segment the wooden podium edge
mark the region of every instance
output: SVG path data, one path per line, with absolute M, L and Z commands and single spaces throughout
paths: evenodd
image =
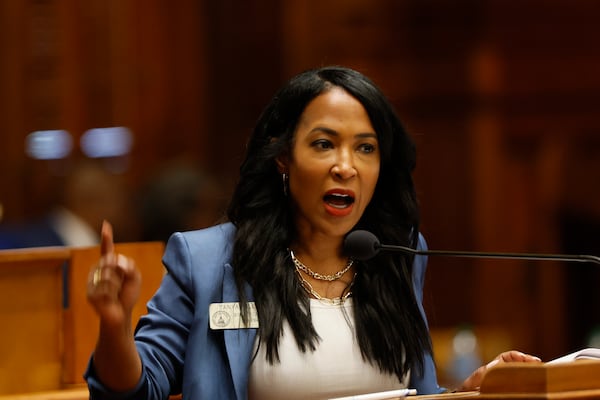
M 600 398 L 600 360 L 579 360 L 560 364 L 534 363 L 510 363 L 500 364 L 488 371 L 481 385 L 480 392 L 482 396 L 501 395 L 527 395 L 531 398 L 578 398 L 577 393 L 586 398 L 591 392 L 595 394 L 596 398 Z M 564 397 L 565 393 L 570 393 L 568 397 Z
M 27 393 L 0 395 L 0 400 L 89 400 L 89 392 L 86 386 L 82 386 L 78 388 L 50 391 L 46 391 Z

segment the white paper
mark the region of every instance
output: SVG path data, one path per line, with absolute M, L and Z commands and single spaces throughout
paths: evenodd
M 402 399 L 409 395 L 416 395 L 417 393 L 415 389 L 400 389 L 398 390 L 394 390 L 382 392 L 364 394 L 360 395 L 351 396 L 334 398 L 328 400 L 374 400 L 397 399 Z
M 600 360 L 600 348 L 585 348 L 547 362 L 547 364 L 555 364 L 560 363 L 571 362 L 576 360 L 587 359 Z

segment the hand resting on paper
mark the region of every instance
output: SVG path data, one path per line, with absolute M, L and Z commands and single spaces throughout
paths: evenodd
M 493 360 L 487 364 L 482 366 L 473 372 L 462 384 L 458 391 L 471 391 L 478 390 L 484 377 L 488 370 L 500 363 L 505 362 L 541 362 L 541 358 L 514 350 L 504 352 L 499 355 Z

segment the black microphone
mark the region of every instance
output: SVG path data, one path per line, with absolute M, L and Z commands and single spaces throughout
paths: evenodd
M 379 240 L 373 233 L 363 230 L 357 230 L 349 233 L 344 240 L 343 246 L 345 254 L 351 258 L 358 260 L 367 260 L 375 256 L 381 251 L 387 251 L 400 252 L 421 255 L 433 255 L 455 257 L 488 258 L 499 259 L 551 260 L 558 261 L 581 262 L 589 262 L 600 264 L 600 257 L 589 255 L 540 254 L 524 253 L 505 253 L 483 252 L 455 251 L 423 250 L 418 250 L 403 246 L 381 244 Z

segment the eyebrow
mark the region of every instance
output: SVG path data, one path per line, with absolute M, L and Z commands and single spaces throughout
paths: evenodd
M 320 131 L 329 135 L 335 136 L 339 136 L 339 133 L 337 131 L 327 127 L 318 126 L 312 129 L 311 129 L 310 133 L 318 132 Z M 364 133 L 359 133 L 354 135 L 354 137 L 363 138 L 373 138 L 377 139 L 377 137 L 376 133 L 372 132 L 362 132 Z

